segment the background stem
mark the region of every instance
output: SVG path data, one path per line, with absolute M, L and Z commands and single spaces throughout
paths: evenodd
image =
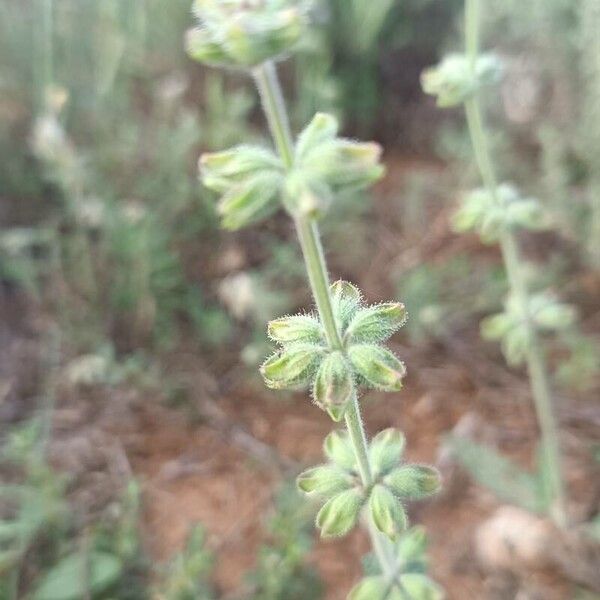
M 541 434 L 541 444 L 546 467 L 544 475 L 549 478 L 547 485 L 555 504 L 552 517 L 561 525 L 566 525 L 566 499 L 562 475 L 559 436 L 546 364 L 538 334 L 529 316 L 529 293 L 521 267 L 523 261 L 514 232 L 508 228 L 500 237 L 500 245 L 504 264 L 512 294 L 525 317 L 525 324 L 530 342 L 527 349 L 526 359 L 534 403 Z M 486 134 L 478 97 L 474 96 L 465 102 L 466 118 L 476 160 L 484 185 L 496 203 L 500 202 L 497 191 L 498 185 Z M 479 0 L 466 0 L 465 13 L 466 48 L 467 54 L 474 67 L 479 47 Z
M 332 306 L 327 269 L 317 224 L 314 218 L 298 214 L 294 219 L 313 296 L 331 349 L 339 350 L 343 348 L 341 337 L 335 319 Z M 293 165 L 293 142 L 286 108 L 274 65 L 270 61 L 254 69 L 254 76 L 271 133 L 286 168 L 290 169 Z M 346 412 L 345 421 L 357 461 L 362 482 L 366 490 L 374 484 L 368 457 L 368 443 L 362 420 L 357 396 L 355 395 Z M 383 574 L 389 577 L 398 577 L 394 548 L 389 539 L 379 532 L 369 519 L 369 531 L 373 547 Z

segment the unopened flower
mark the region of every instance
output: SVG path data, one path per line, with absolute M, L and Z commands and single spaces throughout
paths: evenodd
M 196 0 L 194 4 L 194 12 L 199 21 L 199 27 L 188 32 L 187 41 L 188 54 L 195 60 L 211 65 L 217 65 L 246 68 L 253 67 L 271 59 L 277 59 L 294 48 L 304 31 L 307 24 L 307 3 L 290 0 Z
M 473 63 L 468 56 L 462 54 L 451 54 L 444 58 L 441 63 L 424 71 L 421 78 L 422 87 L 425 93 L 436 96 L 438 106 L 443 108 L 457 106 L 464 102 L 477 93 L 483 87 L 495 83 L 500 79 L 501 71 L 501 64 L 497 57 L 491 54 L 484 54 L 477 57 Z

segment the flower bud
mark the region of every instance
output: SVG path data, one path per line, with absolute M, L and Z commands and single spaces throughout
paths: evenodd
M 531 344 L 531 337 L 529 329 L 525 323 L 521 322 L 516 325 L 503 337 L 501 344 L 502 350 L 510 366 L 517 366 L 523 363 L 527 355 L 528 350 Z
M 484 188 L 477 189 L 471 192 L 464 197 L 460 208 L 453 218 L 454 229 L 458 232 L 477 230 L 484 242 L 489 243 L 497 241 L 503 231 L 516 228 L 535 229 L 541 229 L 546 226 L 542 208 L 538 200 L 530 198 L 523 198 L 515 188 L 507 183 L 497 186 L 495 194 Z
M 299 386 L 307 385 L 314 371 L 323 355 L 323 348 L 312 344 L 299 344 L 288 347 L 283 351 L 272 356 L 261 366 L 260 371 L 267 386 L 273 389 L 291 388 Z
M 330 142 L 336 138 L 338 131 L 338 123 L 336 118 L 332 115 L 325 113 L 317 113 L 309 124 L 300 134 L 297 141 L 295 149 L 296 160 L 301 162 L 305 158 L 313 151 L 325 142 Z
M 480 327 L 482 337 L 486 340 L 498 340 L 503 338 L 516 324 L 512 316 L 505 313 L 498 313 L 482 320 Z
M 401 503 L 389 489 L 381 484 L 376 484 L 371 491 L 369 499 L 369 508 L 373 522 L 379 531 L 380 531 L 393 541 L 395 541 L 400 533 L 406 529 L 408 521 L 406 513 Z
M 544 211 L 542 206 L 538 200 L 533 198 L 525 198 L 511 204 L 507 207 L 507 220 L 510 225 L 524 229 L 533 231 L 545 229 L 547 225 Z
M 279 207 L 277 196 L 279 189 L 279 177 L 271 173 L 260 173 L 232 187 L 223 195 L 218 204 L 217 210 L 222 219 L 222 227 L 231 230 L 237 230 L 253 223 L 259 222 L 274 213 Z
M 403 433 L 396 429 L 390 428 L 378 433 L 373 439 L 370 444 L 369 453 L 370 464 L 377 475 L 385 474 L 399 464 L 404 450 L 406 441 Z
M 354 488 L 340 493 L 326 502 L 319 512 L 316 519 L 316 525 L 321 531 L 321 536 L 324 538 L 344 536 L 355 526 L 364 500 L 362 493 L 359 489 Z
M 331 152 L 334 159 L 330 168 L 325 170 L 328 165 L 326 160 L 320 163 L 322 176 L 335 192 L 340 192 L 363 189 L 378 181 L 385 174 L 385 168 L 380 162 L 382 150 L 381 146 L 373 142 L 363 143 L 339 138 L 331 147 Z
M 437 97 L 437 105 L 443 108 L 457 106 L 473 96 L 483 87 L 495 83 L 500 79 L 501 71 L 501 64 L 495 56 L 488 54 L 478 56 L 473 65 L 470 57 L 460 54 L 453 54 L 446 57 L 436 66 L 425 70 L 422 75 L 421 81 L 424 92 Z
M 198 62 L 214 66 L 226 64 L 228 60 L 227 54 L 220 44 L 213 40 L 209 32 L 205 29 L 194 28 L 187 31 L 186 36 L 186 50 L 189 57 Z
M 283 167 L 280 159 L 270 150 L 256 146 L 248 145 L 239 145 L 228 150 L 214 153 L 206 153 L 201 156 L 199 163 L 199 169 L 203 184 L 208 188 L 219 193 L 224 193 L 233 185 L 241 182 L 259 173 L 266 172 L 283 172 Z
M 438 471 L 432 467 L 420 465 L 407 465 L 394 470 L 384 478 L 384 483 L 400 498 L 411 500 L 416 500 L 424 498 L 434 494 L 439 491 L 441 484 L 441 477 Z
M 350 367 L 342 353 L 337 351 L 331 353 L 322 361 L 314 381 L 313 396 L 315 404 L 327 412 L 335 422 L 339 422 L 343 417 L 348 404 L 352 399 L 355 392 L 353 377 Z
M 288 0 L 281 0 L 257 3 L 246 0 L 195 0 L 194 11 L 200 22 L 200 28 L 188 37 L 188 53 L 192 59 L 212 65 L 250 68 L 271 59 L 277 59 L 294 47 L 304 31 L 307 21 L 305 11 L 298 5 Z
M 360 309 L 356 314 L 350 323 L 345 333 L 345 338 L 351 343 L 376 343 L 385 341 L 406 322 L 406 311 L 404 305 L 400 303 L 385 303 Z
M 381 147 L 374 143 L 362 143 L 337 137 L 338 125 L 335 118 L 326 114 L 318 113 L 300 135 L 295 150 L 294 168 L 297 173 L 296 177 L 310 183 L 310 187 L 303 183 L 303 189 L 309 187 L 314 196 L 321 202 L 335 194 L 354 189 L 360 189 L 366 187 L 381 177 L 385 169 L 380 163 Z
M 341 331 L 345 330 L 361 305 L 361 294 L 357 287 L 350 283 L 342 280 L 332 283 L 330 289 L 332 297 L 332 307 L 336 320 Z
M 311 180 L 300 169 L 294 169 L 285 177 L 284 198 L 284 203 L 289 213 L 293 215 L 302 215 L 317 219 L 322 217 L 327 211 L 331 203 L 332 197 L 331 191 L 328 186 L 317 180 Z
M 323 448 L 325 455 L 334 463 L 342 469 L 350 471 L 356 470 L 356 458 L 352 444 L 347 430 L 334 430 L 325 438 Z
M 576 321 L 576 310 L 570 305 L 558 302 L 551 294 L 543 293 L 532 297 L 530 300 L 530 313 L 536 326 L 543 330 L 554 331 L 570 327 Z
M 367 344 L 351 345 L 348 351 L 348 356 L 358 374 L 372 387 L 386 391 L 399 391 L 402 387 L 402 381 L 406 373 L 405 365 L 392 353 L 388 350 L 380 346 Z
M 281 344 L 298 343 L 304 342 L 318 344 L 323 342 L 323 331 L 320 323 L 318 319 L 310 315 L 295 315 L 281 318 L 270 321 L 268 325 L 268 334 L 271 339 Z
M 427 536 L 424 528 L 420 526 L 415 526 L 408 530 L 401 538 L 398 545 L 398 555 L 404 564 L 415 564 L 424 563 L 426 559 Z
M 383 576 L 370 576 L 362 579 L 351 591 L 347 600 L 392 600 L 393 596 L 390 593 L 389 585 Z
M 426 575 L 422 573 L 406 573 L 400 576 L 400 582 L 404 591 L 403 596 L 411 598 L 415 600 L 441 600 L 445 597 L 442 589 Z
M 330 497 L 350 488 L 353 483 L 353 479 L 346 472 L 334 465 L 321 465 L 305 471 L 298 476 L 297 481 L 298 488 L 303 492 L 307 494 L 313 494 L 321 496 Z

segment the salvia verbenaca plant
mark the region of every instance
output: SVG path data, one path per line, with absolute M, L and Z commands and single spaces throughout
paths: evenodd
M 566 524 L 566 502 L 556 418 L 546 362 L 540 338 L 544 332 L 557 332 L 568 328 L 576 318 L 573 307 L 560 303 L 550 292 L 532 293 L 529 287 L 517 237 L 519 230 L 534 230 L 548 228 L 548 223 L 543 206 L 537 199 L 525 197 L 515 186 L 499 182 L 489 148 L 478 96 L 482 89 L 499 81 L 501 77 L 501 62 L 491 54 L 481 54 L 479 40 L 480 0 L 466 0 L 465 17 L 466 53 L 453 55 L 442 60 L 439 65 L 424 72 L 422 80 L 424 92 L 436 96 L 439 107 L 452 107 L 464 105 L 476 161 L 484 186 L 466 194 L 454 219 L 454 226 L 459 231 L 476 231 L 485 243 L 499 243 L 510 288 L 503 312 L 485 319 L 482 324 L 482 335 L 487 338 L 500 341 L 508 362 L 513 365 L 526 363 L 541 433 L 541 460 L 545 478 L 546 492 L 552 500 L 549 510 L 559 524 Z
M 351 531 L 362 517 L 369 530 L 378 565 L 377 571 L 359 583 L 348 596 L 353 600 L 364 600 L 440 598 L 443 592 L 425 574 L 403 572 L 398 552 L 398 539 L 407 524 L 404 502 L 430 496 L 440 487 L 439 473 L 429 466 L 403 464 L 404 436 L 393 428 L 380 433 L 368 443 L 360 415 L 359 394 L 363 388 L 400 391 L 405 371 L 403 363 L 383 344 L 406 320 L 404 305 L 393 302 L 368 307 L 356 286 L 341 280 L 330 285 L 317 223 L 331 202 L 343 192 L 367 187 L 383 174 L 378 144 L 362 143 L 340 137 L 336 120 L 328 114 L 317 114 L 294 141 L 274 62 L 289 54 L 308 29 L 309 3 L 290 0 L 196 0 L 193 7 L 200 26 L 187 34 L 189 56 L 201 62 L 245 71 L 254 77 L 276 149 L 246 145 L 200 157 L 200 167 L 204 185 L 220 194 L 218 208 L 224 227 L 235 230 L 260 221 L 284 207 L 296 226 L 317 311 L 272 320 L 267 331 L 280 348 L 260 368 L 267 387 L 278 389 L 311 389 L 315 404 L 327 412 L 335 422 L 345 421 L 346 429 L 333 431 L 323 443 L 327 462 L 300 474 L 297 484 L 302 492 L 319 498 L 322 504 L 316 520 L 323 537 L 343 536 Z

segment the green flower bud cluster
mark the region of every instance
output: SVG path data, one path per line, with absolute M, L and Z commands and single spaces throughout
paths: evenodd
M 390 582 L 385 576 L 373 576 L 364 578 L 351 592 L 347 600 L 405 600 L 409 598 L 413 600 L 442 600 L 444 596 L 443 590 L 424 573 L 406 573 L 400 575 L 394 580 Z
M 202 154 L 199 164 L 204 186 L 222 195 L 217 208 L 224 228 L 236 230 L 266 218 L 275 212 L 279 205 L 277 200 L 285 181 L 285 175 L 282 162 L 271 150 L 249 145 L 241 145 L 222 152 Z
M 443 108 L 456 107 L 479 92 L 483 87 L 494 84 L 500 79 L 502 70 L 500 60 L 494 54 L 484 54 L 477 57 L 475 61 L 471 61 L 465 54 L 452 54 L 445 57 L 439 64 L 424 71 L 421 77 L 421 81 L 424 92 L 437 97 L 437 105 Z
M 388 429 L 375 436 L 369 447 L 369 460 L 374 479 L 372 485 L 365 489 L 360 477 L 351 441 L 347 432 L 335 431 L 328 435 L 324 443 L 324 453 L 330 462 L 308 469 L 299 476 L 297 482 L 300 490 L 310 496 L 315 496 L 325 501 L 317 516 L 316 522 L 323 538 L 345 536 L 356 524 L 362 511 L 366 511 L 377 529 L 394 542 L 406 528 L 408 522 L 403 501 L 421 499 L 436 493 L 440 486 L 440 475 L 434 468 L 422 465 L 401 464 L 401 460 L 405 445 L 404 435 L 398 430 Z
M 509 363 L 513 365 L 521 364 L 526 357 L 527 350 L 530 346 L 532 329 L 542 332 L 550 332 L 563 330 L 572 326 L 576 319 L 576 311 L 572 306 L 558 302 L 552 294 L 545 292 L 529 297 L 527 306 L 523 307 L 512 294 L 508 299 L 505 305 L 505 310 L 501 313 L 493 315 L 483 320 L 481 326 L 482 336 L 489 340 L 500 340 L 503 351 Z
M 547 226 L 543 209 L 541 203 L 535 198 L 523 198 L 515 188 L 507 183 L 497 186 L 495 194 L 491 193 L 487 188 L 479 188 L 465 195 L 461 206 L 453 218 L 454 229 L 458 232 L 464 232 L 475 229 L 486 244 L 496 242 L 504 231 L 519 228 L 533 230 L 540 230 Z
M 211 65 L 232 67 L 251 68 L 270 59 L 276 59 L 284 55 L 296 45 L 306 28 L 308 22 L 307 15 L 308 3 L 289 0 L 195 0 L 193 10 L 200 23 L 199 27 L 189 31 L 187 38 L 187 51 L 192 59 Z
M 281 200 L 291 215 L 299 214 L 319 216 L 324 212 L 334 196 L 350 190 L 364 188 L 381 177 L 383 168 L 379 161 L 381 153 L 380 147 L 374 143 L 361 143 L 338 137 L 338 124 L 334 116 L 318 113 L 299 136 L 295 149 L 293 166 L 286 171 L 281 160 L 271 150 L 251 145 L 242 145 L 223 152 L 204 154 L 200 160 L 200 169 L 204 185 L 222 195 L 217 209 L 222 217 L 224 227 L 234 230 L 262 220 L 277 210 Z
M 339 281 L 331 285 L 332 305 L 337 327 L 341 334 L 342 348 L 331 348 L 327 342 L 323 326 L 315 315 L 305 314 L 280 318 L 269 323 L 268 330 L 269 336 L 282 348 L 266 360 L 260 369 L 266 384 L 271 389 L 312 387 L 313 399 L 316 405 L 328 412 L 335 422 L 342 420 L 348 405 L 354 400 L 359 385 L 386 391 L 397 391 L 401 389 L 406 367 L 395 355 L 380 344 L 389 338 L 406 320 L 406 311 L 401 303 L 387 303 L 364 307 L 359 290 L 349 282 Z
M 413 527 L 402 534 L 400 538 L 393 547 L 398 573 L 395 578 L 385 577 L 373 554 L 368 556 L 365 562 L 366 570 L 369 575 L 353 588 L 349 596 L 349 600 L 384 600 L 391 598 L 402 600 L 409 597 L 413 600 L 441 600 L 444 596 L 443 592 L 440 587 L 427 577 L 426 538 L 425 531 L 420 527 Z
M 384 172 L 384 167 L 380 164 L 381 148 L 377 143 L 363 143 L 348 139 L 338 137 L 339 125 L 335 117 L 325 113 L 317 113 L 312 120 L 299 135 L 294 152 L 294 163 L 286 183 L 284 202 L 291 214 L 299 212 L 313 216 L 320 216 L 334 197 L 346 192 L 365 188 L 380 179 Z

